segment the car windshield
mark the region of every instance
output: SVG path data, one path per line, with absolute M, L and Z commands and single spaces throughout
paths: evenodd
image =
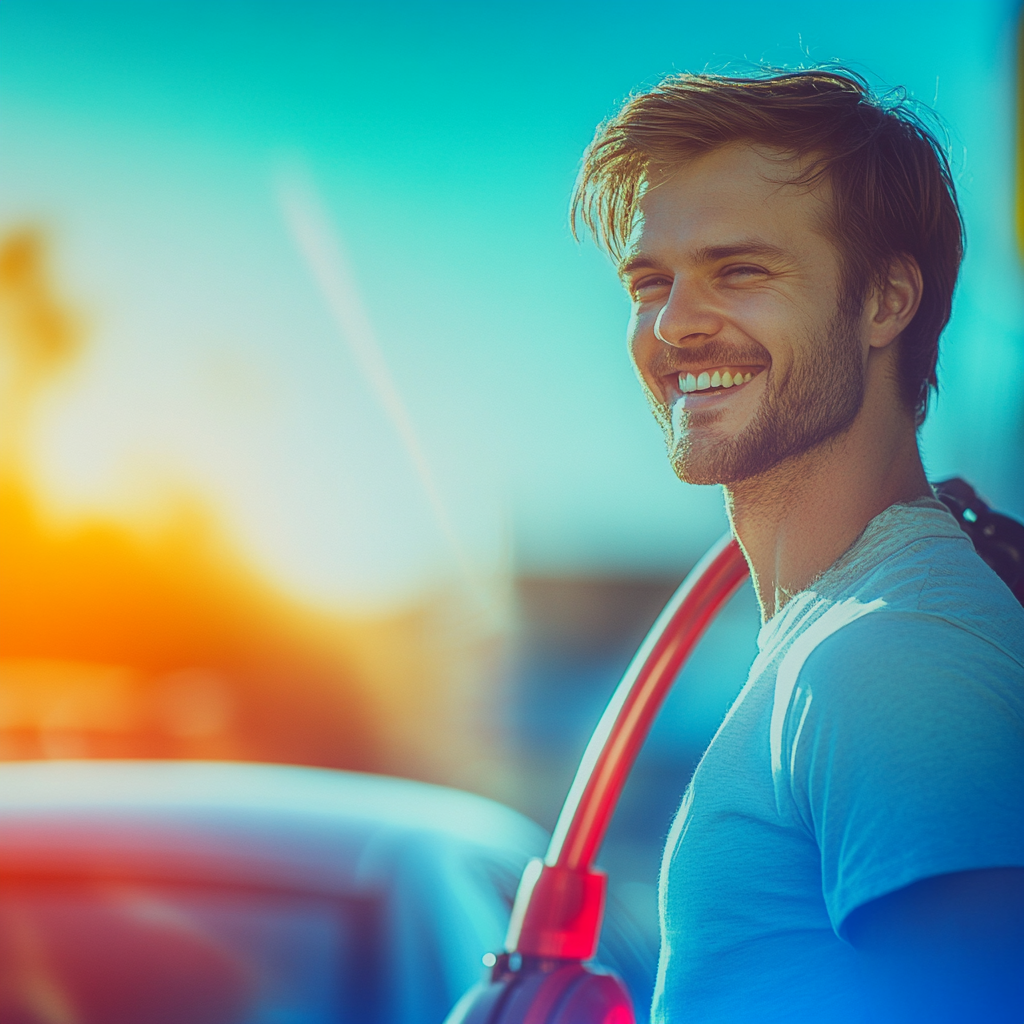
M 364 1019 L 373 1001 L 373 945 L 367 903 L 265 890 L 141 883 L 49 883 L 33 881 L 0 888 L 0 1019 L 19 1024 L 235 1024 L 310 1024 Z

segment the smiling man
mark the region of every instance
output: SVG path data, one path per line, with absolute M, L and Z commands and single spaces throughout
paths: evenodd
M 630 100 L 598 133 L 585 158 L 572 209 L 617 260 L 632 303 L 630 353 L 681 480 L 724 486 L 731 526 L 749 562 L 764 621 L 749 679 L 694 774 L 668 840 L 661 877 L 662 949 L 653 1019 L 674 1022 L 990 1022 L 1024 1020 L 1024 610 L 980 558 L 927 483 L 917 446 L 962 253 L 962 227 L 947 162 L 934 138 L 905 105 L 884 105 L 854 76 L 833 71 L 805 71 L 747 79 L 681 74 Z

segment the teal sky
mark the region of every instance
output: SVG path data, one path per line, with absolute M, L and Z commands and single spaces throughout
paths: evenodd
M 631 90 L 672 71 L 760 60 L 789 65 L 836 58 L 935 107 L 948 125 L 968 229 L 968 256 L 941 362 L 943 394 L 922 435 L 930 474 L 967 476 L 998 505 L 1024 515 L 1022 391 L 1008 384 L 1024 377 L 1024 290 L 1012 228 L 1015 3 L 998 0 L 888 3 L 576 4 L 510 5 L 190 2 L 6 0 L 0 12 L 0 229 L 36 222 L 48 228 L 61 284 L 91 320 L 91 348 L 79 371 L 48 396 L 32 437 L 41 483 L 54 502 L 70 508 L 147 508 L 178 489 L 206 495 L 250 554 L 299 593 L 336 603 L 390 598 L 453 571 L 454 551 L 437 516 L 446 517 L 456 548 L 486 576 L 508 564 L 551 570 L 677 570 L 724 529 L 718 490 L 685 487 L 674 480 L 628 364 L 623 342 L 627 305 L 603 257 L 570 239 L 564 213 L 579 157 L 595 126 Z M 411 459 L 300 251 L 282 205 L 294 181 L 317 199 L 349 263 L 355 288 L 437 491 L 432 505 Z

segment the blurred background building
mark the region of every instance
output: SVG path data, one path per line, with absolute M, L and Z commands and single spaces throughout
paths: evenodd
M 940 362 L 941 390 L 921 437 L 931 477 L 966 476 L 995 507 L 1024 516 L 1024 334 L 1024 291 L 1014 229 L 1018 3 L 1002 0 L 844 6 L 806 2 L 625 8 L 620 5 L 312 2 L 7 0 L 0 20 L 0 758 L 151 756 L 285 761 L 401 774 L 470 788 L 513 804 L 550 827 L 585 742 L 634 647 L 677 581 L 726 526 L 719 491 L 677 483 L 630 370 L 622 341 L 628 306 L 604 257 L 570 239 L 564 213 L 580 155 L 595 127 L 630 92 L 672 71 L 837 60 L 934 108 L 944 123 L 968 227 L 968 254 Z M 741 683 L 752 655 L 758 615 L 749 590 L 736 598 L 689 665 L 642 758 L 604 854 L 622 892 L 652 915 L 659 847 L 693 765 Z

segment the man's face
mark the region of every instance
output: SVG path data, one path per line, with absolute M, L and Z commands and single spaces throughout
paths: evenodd
M 679 478 L 692 483 L 733 483 L 756 476 L 785 459 L 811 449 L 848 427 L 862 405 L 867 344 L 861 340 L 860 317 L 843 309 L 840 259 L 823 232 L 827 198 L 821 191 L 779 184 L 800 169 L 777 153 L 734 144 L 693 159 L 649 189 L 641 202 L 639 222 L 620 270 L 633 302 L 628 334 L 631 354 L 653 410 L 665 433 L 670 455 Z

